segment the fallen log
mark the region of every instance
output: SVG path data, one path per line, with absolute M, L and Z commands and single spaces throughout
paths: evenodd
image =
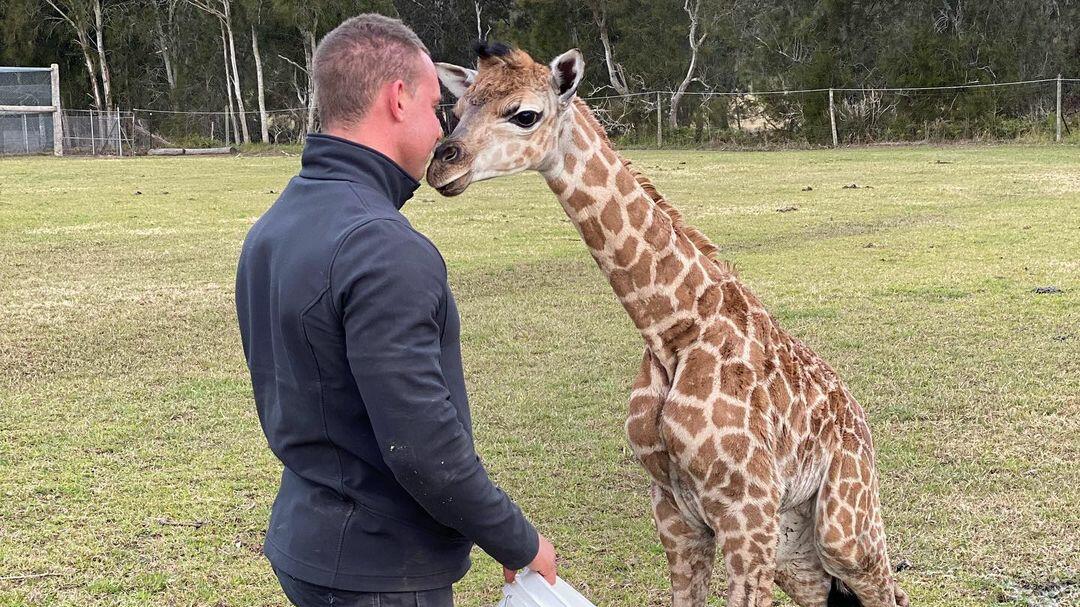
M 235 147 L 229 147 L 207 148 L 158 148 L 150 149 L 148 155 L 163 156 L 200 155 L 230 154 L 236 152 Z

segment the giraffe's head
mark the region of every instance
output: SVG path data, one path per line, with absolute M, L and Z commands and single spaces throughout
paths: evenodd
M 559 126 L 567 116 L 584 71 L 582 54 L 575 48 L 553 59 L 550 66 L 535 62 L 526 52 L 499 44 L 477 43 L 476 50 L 479 58 L 478 71 L 443 63 L 436 64 L 440 80 L 458 99 L 454 111 L 460 122 L 446 140 L 437 147 L 427 171 L 427 182 L 444 195 L 453 196 L 461 193 L 473 182 L 530 170 L 543 170 L 556 156 Z

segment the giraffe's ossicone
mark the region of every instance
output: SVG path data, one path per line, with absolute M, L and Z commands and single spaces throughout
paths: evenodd
M 457 195 L 475 181 L 531 170 L 541 172 L 643 337 L 647 348 L 631 394 L 626 430 L 637 459 L 650 475 L 654 519 L 669 560 L 673 606 L 705 606 L 717 546 L 722 550 L 727 576 L 727 606 L 771 606 L 774 582 L 801 606 L 848 605 L 888 607 L 908 605 L 907 597 L 893 579 L 880 510 L 874 449 L 864 412 L 828 364 L 782 328 L 728 266 L 715 258 L 716 247 L 700 232 L 687 224 L 651 183 L 616 153 L 590 109 L 575 96 L 585 67 L 580 53 L 573 49 L 544 66 L 519 49 L 480 44 L 478 71 L 439 63 L 440 80 L 456 97 L 457 128 L 436 150 L 426 178 L 444 195 Z

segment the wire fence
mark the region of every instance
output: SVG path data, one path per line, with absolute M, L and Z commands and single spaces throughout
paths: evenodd
M 673 93 L 650 91 L 628 94 L 591 97 L 590 104 L 612 137 L 622 144 L 656 147 L 731 147 L 787 144 L 810 145 L 838 145 L 890 142 L 1039 139 L 1061 140 L 1071 135 L 1080 124 L 1080 79 L 1053 78 L 1018 82 L 980 83 L 935 87 L 827 88 L 747 92 L 686 92 L 672 118 Z
M 845 87 L 790 90 L 710 92 L 688 91 L 679 96 L 670 91 L 640 91 L 623 95 L 597 94 L 584 97 L 618 145 L 641 147 L 753 147 L 783 145 L 841 145 L 892 142 L 1036 139 L 1060 141 L 1072 137 L 1080 126 L 1080 78 L 1059 77 L 1015 82 L 958 84 L 947 86 L 875 87 L 859 88 Z M 144 155 L 154 148 L 227 148 L 243 141 L 245 127 L 251 141 L 261 141 L 262 118 L 260 112 L 190 111 L 136 109 L 124 111 L 63 110 L 62 117 L 64 154 Z M 52 149 L 51 114 L 0 114 L 0 154 L 46 153 Z M 300 144 L 311 129 L 312 115 L 305 106 L 266 111 L 267 142 L 273 144 Z M 456 126 L 451 104 L 441 104 L 438 109 L 446 133 Z M 678 98 L 678 109 L 672 114 L 671 107 Z
M 63 134 L 64 150 L 65 154 L 130 156 L 136 155 L 134 113 L 121 111 L 105 112 L 89 110 L 64 110 L 63 115 Z
M 584 97 L 610 134 L 621 145 L 647 147 L 749 147 L 779 145 L 836 145 L 890 142 L 980 140 L 1009 140 L 1026 137 L 1062 140 L 1080 126 L 1080 78 L 1047 78 L 1017 82 L 971 83 L 946 86 L 883 87 L 714 92 L 684 92 L 672 121 L 671 107 L 675 94 L 671 91 L 640 91 L 623 95 L 597 94 Z M 236 122 L 228 129 L 229 112 L 167 113 L 138 110 L 139 119 L 149 129 L 175 139 L 219 145 L 237 141 Z M 307 130 L 307 108 L 300 107 L 268 112 L 271 143 L 301 143 Z M 456 125 L 451 103 L 439 105 L 439 114 L 447 133 Z M 259 133 L 259 112 L 245 113 L 250 133 Z
M 259 111 L 247 111 L 243 113 L 224 111 L 187 111 L 135 109 L 133 113 L 139 135 L 135 142 L 139 149 L 145 151 L 153 147 L 209 148 L 236 145 L 244 140 L 243 135 L 246 129 L 250 141 L 261 141 L 261 115 Z M 267 139 L 264 143 L 275 144 L 302 144 L 305 134 L 310 131 L 309 112 L 307 106 L 266 111 Z

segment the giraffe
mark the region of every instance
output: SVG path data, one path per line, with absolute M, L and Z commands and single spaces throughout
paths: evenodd
M 499 44 L 477 43 L 478 70 L 438 63 L 439 79 L 457 99 L 454 111 L 460 123 L 435 152 L 426 180 L 445 196 L 459 195 L 473 182 L 535 169 L 543 176 L 645 341 L 645 352 L 632 388 L 625 430 L 636 459 L 648 473 L 654 521 L 669 562 L 673 607 L 705 606 L 717 548 L 721 550 L 727 577 L 727 606 L 771 606 L 774 582 L 801 606 L 862 605 L 868 607 L 907 606 L 908 598 L 893 579 L 880 510 L 874 448 L 864 412 L 830 366 L 782 328 L 717 253 L 717 247 L 683 217 L 630 162 L 618 155 L 587 105 L 575 96 L 585 68 L 580 51 L 570 50 L 544 66 L 523 51 Z

